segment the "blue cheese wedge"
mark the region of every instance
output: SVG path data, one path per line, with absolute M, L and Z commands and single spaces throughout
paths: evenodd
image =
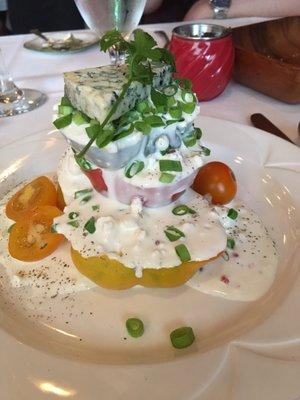
M 127 80 L 127 65 L 118 66 L 110 65 L 99 67 L 86 69 L 64 73 L 65 93 L 74 107 L 86 114 L 91 118 L 96 119 L 101 122 L 103 121 L 111 107 L 118 97 L 124 84 Z M 112 119 L 116 119 L 134 107 L 137 102 L 143 100 L 149 96 L 150 86 L 145 86 L 137 82 L 133 82 L 129 88 L 127 94 Z M 155 75 L 153 81 L 153 86 L 158 89 L 165 85 L 169 84 L 171 77 L 171 70 L 169 65 L 156 64 L 152 66 Z

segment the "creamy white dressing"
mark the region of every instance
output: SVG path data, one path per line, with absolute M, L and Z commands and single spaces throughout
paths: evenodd
M 191 191 L 182 198 L 180 204 L 184 203 L 197 212 L 193 214 L 187 214 L 183 216 L 176 216 L 171 212 L 177 203 L 155 209 L 143 208 L 141 201 L 138 197 L 128 206 L 93 191 L 91 200 L 84 204 L 80 198 L 76 199 L 64 209 L 65 215 L 55 218 L 56 230 L 64 235 L 71 243 L 72 247 L 80 252 L 85 257 L 107 254 L 110 258 L 118 260 L 128 267 L 136 269 L 139 275 L 144 268 L 152 268 L 173 267 L 182 263 L 176 252 L 174 247 L 182 243 L 188 248 L 192 260 L 199 261 L 207 260 L 218 255 L 225 249 L 227 237 L 225 231 L 219 222 L 218 214 L 214 211 L 202 197 Z M 168 226 L 174 226 L 186 235 L 175 242 L 171 242 L 164 232 Z M 95 233 L 89 233 L 83 226 L 93 217 L 95 218 Z M 72 211 L 79 214 L 76 220 L 79 226 L 75 227 L 69 224 L 70 220 L 69 215 Z M 94 205 L 99 205 L 99 210 L 93 210 Z
M 15 189 L 1 200 L 0 209 L 0 261 L 1 269 L 3 268 L 9 280 L 11 286 L 15 288 L 22 287 L 31 287 L 33 296 L 54 297 L 59 294 L 64 295 L 70 293 L 74 293 L 92 288 L 96 285 L 81 274 L 77 270 L 72 263 L 70 255 L 70 244 L 66 242 L 59 247 L 55 252 L 41 261 L 31 262 L 23 262 L 15 259 L 9 255 L 8 248 L 9 227 L 16 222 L 7 218 L 5 212 L 5 205 Z
M 275 244 L 269 235 L 260 218 L 252 210 L 248 209 L 236 200 L 230 205 L 238 211 L 238 216 L 235 221 L 227 217 L 228 207 L 215 207 L 220 217 L 220 221 L 226 230 L 228 237 L 233 238 L 235 242 L 235 246 L 232 250 L 228 249 L 225 258 L 221 257 L 199 270 L 187 284 L 189 286 L 204 293 L 222 297 L 230 300 L 243 301 L 254 301 L 261 297 L 271 286 L 274 280 L 277 268 L 278 258 Z

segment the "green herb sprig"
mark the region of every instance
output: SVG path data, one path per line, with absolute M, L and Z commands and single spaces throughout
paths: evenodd
M 134 82 L 138 82 L 144 85 L 151 85 L 153 80 L 154 74 L 151 67 L 151 61 L 159 61 L 171 66 L 172 71 L 175 71 L 175 66 L 173 56 L 165 49 L 156 47 L 157 45 L 156 41 L 147 33 L 140 29 L 135 30 L 133 33 L 133 41 L 126 41 L 118 30 L 115 29 L 107 32 L 100 40 L 100 47 L 102 51 L 106 52 L 111 46 L 115 46 L 126 52 L 126 62 L 128 65 L 128 69 L 127 82 L 123 85 L 119 96 L 109 111 L 107 115 L 96 131 L 91 136 L 89 141 L 79 153 L 75 155 L 76 160 L 79 165 L 82 165 L 82 161 L 86 153 L 91 146 L 103 133 L 104 127 L 108 124 L 115 113 L 121 102 L 124 98 L 130 86 Z

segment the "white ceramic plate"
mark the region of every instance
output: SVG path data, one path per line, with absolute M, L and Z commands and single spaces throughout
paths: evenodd
M 94 45 L 99 42 L 99 38 L 91 31 L 86 31 L 84 32 L 76 32 L 73 34 L 76 39 L 80 39 L 82 42 L 75 45 L 69 49 L 55 49 L 51 47 L 47 46 L 47 47 L 44 46 L 45 42 L 42 38 L 36 37 L 30 41 L 26 41 L 23 45 L 26 49 L 52 54 L 68 54 L 78 52 L 86 49 Z M 46 35 L 49 39 L 60 40 L 64 40 L 68 33 L 69 32 L 54 32 L 52 33 L 45 33 L 45 37 Z
M 203 129 L 204 143 L 212 149 L 212 158 L 226 162 L 233 168 L 239 183 L 238 195 L 262 217 L 277 243 L 280 259 L 277 277 L 271 289 L 264 297 L 253 303 L 233 302 L 202 294 L 185 286 L 174 289 L 151 289 L 137 288 L 120 292 L 97 288 L 64 298 L 58 297 L 48 300 L 36 299 L 15 290 L 7 294 L 6 290 L 0 291 L 0 343 L 2 366 L 0 385 L 3 399 L 44 399 L 61 398 L 97 400 L 126 399 L 162 399 L 166 400 L 207 399 L 250 399 L 296 399 L 300 394 L 300 320 L 299 316 L 300 282 L 298 278 L 300 225 L 299 221 L 300 187 L 300 150 L 295 146 L 253 128 L 201 116 L 196 124 Z M 0 149 L 0 195 L 24 179 L 54 170 L 66 145 L 57 132 L 43 132 L 28 137 Z M 176 351 L 169 344 L 169 331 L 183 324 L 192 326 L 197 336 L 197 342 L 188 349 Z M 124 325 L 126 318 L 133 315 L 140 316 L 148 329 L 140 340 L 127 338 Z

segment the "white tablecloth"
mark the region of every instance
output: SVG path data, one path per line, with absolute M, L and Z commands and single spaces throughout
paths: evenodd
M 51 119 L 53 106 L 63 94 L 63 85 L 62 72 L 87 67 L 103 65 L 109 63 L 108 55 L 100 52 L 97 45 L 83 52 L 66 55 L 58 54 L 59 55 L 41 53 L 28 50 L 23 47 L 23 43 L 33 37 L 32 35 L 18 35 L 13 36 L 0 37 L 0 44 L 8 70 L 18 86 L 22 88 L 33 88 L 41 90 L 47 94 L 48 100 L 43 106 L 29 113 L 9 118 L 1 118 L 0 123 L 0 147 L 29 134 L 46 129 L 52 129 Z M 232 81 L 219 97 L 209 102 L 202 102 L 201 114 L 246 124 L 250 124 L 249 117 L 252 113 L 261 112 L 267 116 L 291 138 L 295 138 L 297 134 L 297 126 L 300 119 L 300 105 L 289 105 L 268 97 L 238 84 Z M 157 30 L 164 30 L 170 35 L 172 28 L 179 23 L 169 24 L 146 25 L 142 27 L 151 33 Z M 222 23 L 231 26 L 237 26 L 257 22 L 258 18 L 226 20 Z M 210 19 L 205 22 L 215 22 Z M 156 39 L 161 40 L 157 35 Z

